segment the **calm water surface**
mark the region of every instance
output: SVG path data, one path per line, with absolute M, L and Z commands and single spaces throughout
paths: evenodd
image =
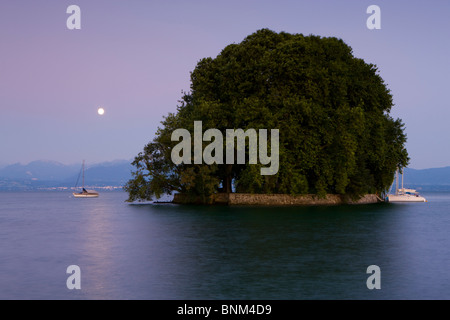
M 63 192 L 30 192 L 24 193 L 2 192 L 0 196 L 0 299 L 450 299 L 450 193 L 424 193 L 430 202 L 415 204 L 386 204 L 358 206 L 275 208 L 253 207 L 222 207 L 180 206 L 168 204 L 134 205 L 125 203 L 126 194 L 122 192 L 104 192 L 97 199 L 75 199 Z M 368 276 L 366 272 L 368 265 L 378 265 L 381 270 L 381 290 L 369 290 L 366 285 Z M 69 290 L 65 283 L 70 275 L 65 272 L 69 265 L 78 265 L 81 270 L 81 290 Z

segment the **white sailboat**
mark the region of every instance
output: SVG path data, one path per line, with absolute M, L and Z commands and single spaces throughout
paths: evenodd
M 425 198 L 418 193 L 416 189 L 408 189 L 404 188 L 403 183 L 403 171 L 402 174 L 402 181 L 400 190 L 399 188 L 399 170 L 397 170 L 396 173 L 395 182 L 396 180 L 396 185 L 395 194 L 389 194 L 385 197 L 385 201 L 388 202 L 427 202 L 426 198 Z
M 99 197 L 99 193 L 93 190 L 86 190 L 84 185 L 85 181 L 84 175 L 85 167 L 85 162 L 83 159 L 82 170 L 82 191 L 80 192 L 74 192 L 73 195 L 76 198 L 92 198 Z M 78 180 L 77 183 L 78 185 Z

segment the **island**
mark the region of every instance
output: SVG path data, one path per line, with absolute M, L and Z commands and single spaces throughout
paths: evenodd
M 165 116 L 154 137 L 135 158 L 133 175 L 124 188 L 129 194 L 128 201 L 148 201 L 169 194 L 174 194 L 174 203 L 235 204 L 260 205 L 311 205 L 376 202 L 392 183 L 395 171 L 407 166 L 409 159 L 405 145 L 406 137 L 402 120 L 393 118 L 390 114 L 393 105 L 393 96 L 381 76 L 377 66 L 354 56 L 352 48 L 341 39 L 314 35 L 293 34 L 262 29 L 248 36 L 241 42 L 228 45 L 214 58 L 208 57 L 200 60 L 191 74 L 190 92 L 183 92 L 176 111 Z

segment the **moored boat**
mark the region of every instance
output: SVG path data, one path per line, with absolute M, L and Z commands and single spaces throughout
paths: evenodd
M 396 183 L 396 189 L 395 194 L 390 194 L 386 195 L 385 200 L 387 202 L 427 202 L 426 198 L 420 195 L 418 191 L 414 189 L 408 189 L 403 187 L 403 171 L 402 174 L 402 187 L 400 188 L 398 187 L 399 183 L 399 170 L 397 170 L 395 179 Z
M 99 193 L 93 190 L 87 190 L 84 188 L 82 188 L 82 192 L 77 193 L 75 192 L 73 193 L 74 197 L 79 198 L 91 198 L 98 197 L 99 195 Z
M 84 185 L 85 181 L 84 175 L 85 167 L 85 162 L 83 159 L 82 170 L 82 191 L 80 192 L 73 192 L 73 196 L 76 198 L 92 198 L 99 197 L 99 193 L 94 190 L 86 190 Z M 78 185 L 78 180 L 77 183 Z

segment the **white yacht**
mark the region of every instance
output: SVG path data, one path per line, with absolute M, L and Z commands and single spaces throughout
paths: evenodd
M 397 170 L 396 175 L 395 181 L 396 181 L 396 190 L 394 194 L 390 194 L 386 195 L 385 200 L 387 202 L 427 202 L 427 200 L 416 191 L 418 190 L 412 189 L 407 189 L 403 187 L 403 171 L 402 174 L 402 185 L 400 189 L 399 186 L 399 170 Z

